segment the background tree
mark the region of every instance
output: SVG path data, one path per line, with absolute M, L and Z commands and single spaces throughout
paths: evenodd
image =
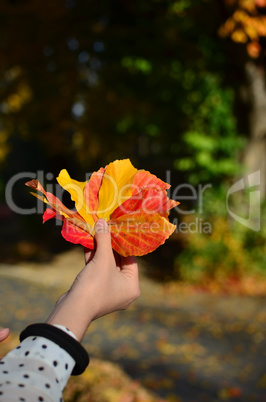
M 245 164 L 249 171 L 261 170 L 261 195 L 264 199 L 266 195 L 266 94 L 266 71 L 265 67 L 266 53 L 266 0 L 225 0 L 226 9 L 230 14 L 223 25 L 219 28 L 220 37 L 229 37 L 236 43 L 241 45 L 243 69 L 246 76 L 245 82 L 240 82 L 240 87 L 242 100 L 246 103 L 249 113 L 249 141 L 246 148 L 244 159 Z M 246 58 L 244 54 L 246 51 Z

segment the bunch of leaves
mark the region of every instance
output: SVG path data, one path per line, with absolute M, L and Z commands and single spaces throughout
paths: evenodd
M 94 249 L 95 224 L 99 218 L 106 220 L 110 229 L 113 249 L 123 256 L 133 255 L 138 256 L 149 253 L 165 242 L 175 229 L 175 225 L 171 224 L 168 219 L 169 211 L 179 203 L 167 197 L 167 190 L 171 186 L 147 171 L 134 168 L 129 159 L 124 160 L 117 160 L 93 173 L 89 181 L 81 182 L 71 179 L 67 171 L 63 169 L 57 178 L 59 184 L 70 193 L 72 199 L 75 203 L 76 211 L 71 211 L 54 195 L 45 191 L 37 179 L 27 182 L 26 185 L 43 194 L 42 196 L 37 193 L 31 193 L 48 205 L 43 217 L 43 223 L 53 217 L 63 221 L 62 236 L 68 241 L 75 244 L 80 244 L 87 248 Z

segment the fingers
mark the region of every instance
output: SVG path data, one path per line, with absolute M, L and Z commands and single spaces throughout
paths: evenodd
M 123 265 L 128 266 L 137 266 L 137 261 L 135 257 L 133 256 L 129 256 L 127 257 L 123 257 Z
M 5 329 L 0 330 L 0 342 L 6 339 L 8 336 L 10 332 L 11 331 L 7 328 L 3 328 Z
M 123 257 L 122 260 L 122 274 L 130 280 L 130 293 L 127 293 L 131 295 L 128 306 L 129 305 L 139 297 L 141 293 L 139 280 L 138 271 L 138 265 L 135 257 L 134 256 L 131 256 L 127 257 Z
M 85 264 L 88 264 L 92 259 L 95 253 L 95 250 L 93 250 L 88 248 L 84 248 Z
M 138 266 L 136 258 L 133 256 L 129 256 L 127 257 L 122 257 L 122 267 L 121 267 L 123 271 L 130 271 L 135 274 L 138 275 Z

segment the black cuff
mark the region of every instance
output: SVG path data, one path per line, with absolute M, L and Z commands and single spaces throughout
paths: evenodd
M 30 325 L 23 330 L 20 335 L 20 343 L 26 338 L 30 336 L 40 336 L 50 340 L 62 348 L 75 360 L 76 364 L 74 367 L 71 375 L 78 375 L 84 372 L 89 363 L 89 356 L 87 352 L 79 342 L 65 332 L 58 328 L 52 325 L 44 323 Z

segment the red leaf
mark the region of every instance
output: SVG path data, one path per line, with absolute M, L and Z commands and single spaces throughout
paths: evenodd
M 60 215 L 56 214 L 57 213 L 53 210 L 49 208 L 47 208 L 43 215 L 43 223 L 44 223 L 48 220 L 56 217 L 59 218 L 61 217 L 62 218 Z
M 86 205 L 94 220 L 96 222 L 98 218 L 97 217 L 97 211 L 99 202 L 98 197 L 99 191 L 102 181 L 103 176 L 105 169 L 101 167 L 98 171 L 93 173 L 89 181 L 86 185 L 84 191 L 84 197 L 86 200 Z
M 169 213 L 169 210 L 179 204 L 179 203 L 169 199 L 167 196 L 165 191 L 158 191 L 153 189 L 145 189 L 134 195 L 119 206 L 112 214 L 110 218 L 113 220 L 118 218 L 126 214 L 130 214 L 134 215 L 144 214 L 149 215 L 157 213 L 165 217 L 167 217 Z
M 93 249 L 94 247 L 94 241 L 93 237 L 89 233 L 73 224 L 67 219 L 64 219 L 64 222 L 63 227 L 61 233 L 64 238 L 68 241 L 75 244 L 80 244 L 85 247 L 88 248 Z
M 77 212 L 69 210 L 58 198 L 51 193 L 45 191 L 37 179 L 30 181 L 25 184 L 30 187 L 43 193 L 46 197 L 42 197 L 37 194 L 31 193 L 41 199 L 53 209 L 47 208 L 43 215 L 43 223 L 52 218 L 56 218 L 61 220 L 68 219 L 70 223 L 78 228 L 82 228 L 86 226 L 86 222 L 84 220 Z
M 51 193 L 45 191 L 37 179 L 35 179 L 24 184 L 35 190 L 39 191 L 44 194 L 45 198 L 41 198 L 44 202 L 48 204 L 51 208 L 59 213 L 72 217 L 79 217 L 82 219 L 78 213 L 77 215 L 77 212 L 70 211 L 58 198 Z M 40 198 L 37 194 L 31 193 L 34 195 L 38 198 Z

